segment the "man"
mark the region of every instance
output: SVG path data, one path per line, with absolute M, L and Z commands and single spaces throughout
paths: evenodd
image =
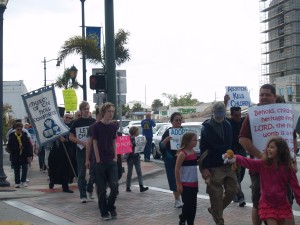
M 80 117 L 73 122 L 70 130 L 69 140 L 77 144 L 76 149 L 76 155 L 78 175 L 78 186 L 80 194 L 80 198 L 82 203 L 86 203 L 87 201 L 86 187 L 87 183 L 85 178 L 86 174 L 86 168 L 85 164 L 86 158 L 87 133 L 89 126 L 95 123 L 95 119 L 89 117 L 90 109 L 89 103 L 85 101 L 82 101 L 79 106 L 79 109 L 81 113 L 81 117 Z
M 246 152 L 240 144 L 239 141 L 239 135 L 242 124 L 244 120 L 245 119 L 241 117 L 241 107 L 230 107 L 230 118 L 226 118 L 230 123 L 232 128 L 234 141 L 234 150 L 236 154 L 246 157 Z M 241 183 L 244 177 L 245 173 L 245 168 L 241 166 L 238 166 L 236 173 L 239 185 L 239 190 L 237 194 L 234 198 L 234 202 L 238 202 L 240 207 L 244 207 L 246 204 L 244 194 L 241 187 Z M 230 99 L 229 95 L 225 95 L 224 97 L 224 101 L 225 107 Z
M 153 127 L 157 126 L 156 125 L 155 123 L 151 118 L 151 113 L 147 113 L 146 115 L 146 119 L 145 119 L 141 121 L 142 133 L 146 138 L 146 145 L 144 149 L 144 161 L 146 162 L 150 162 L 151 148 L 153 136 Z
M 232 165 L 224 164 L 222 156 L 228 150 L 233 148 L 234 143 L 231 124 L 225 119 L 226 110 L 223 102 L 215 102 L 212 108 L 212 118 L 204 122 L 201 132 L 200 149 L 200 171 L 207 184 L 207 193 L 209 194 L 211 206 L 208 210 L 211 213 L 216 225 L 224 225 L 223 211 L 230 203 L 236 194 L 238 190 L 237 176 L 230 166 Z
M 254 157 L 260 159 L 263 153 L 255 147 L 252 141 L 252 134 L 251 132 L 249 116 L 247 116 L 244 121 L 241 129 L 239 137 L 239 141 L 243 148 L 247 150 L 252 158 Z M 258 205 L 260 197 L 260 177 L 258 173 L 253 171 L 249 171 L 251 181 L 252 197 L 253 206 L 252 211 L 252 219 L 253 225 L 261 225 L 262 223 L 259 217 L 258 210 Z M 276 103 L 276 90 L 274 86 L 270 84 L 265 84 L 260 88 L 259 97 L 259 105 L 265 105 L 272 104 Z M 292 220 L 287 220 L 285 224 L 294 224 Z
M 111 123 L 114 113 L 115 108 L 113 104 L 109 102 L 105 102 L 101 107 L 100 112 L 103 118 L 93 126 L 92 131 L 92 135 L 94 152 L 96 160 L 96 180 L 98 199 L 98 207 L 99 207 L 102 219 L 103 220 L 115 219 L 117 216 L 116 210 L 115 203 L 118 193 L 118 172 L 117 165 L 116 142 L 116 138 L 117 126 L 113 123 Z M 107 183 L 110 189 L 110 193 L 108 199 L 106 197 L 106 189 Z

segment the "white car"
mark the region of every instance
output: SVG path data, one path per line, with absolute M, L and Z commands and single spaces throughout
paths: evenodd
M 152 148 L 152 154 L 154 159 L 160 159 L 162 154 L 160 148 L 159 143 L 161 142 L 162 136 L 167 129 L 172 126 L 171 124 L 167 124 L 160 127 L 160 129 L 153 135 Z M 192 131 L 198 134 L 199 134 L 198 143 L 196 147 L 195 146 L 195 151 L 198 156 L 200 155 L 200 137 L 202 126 L 202 122 L 185 122 L 187 123 L 182 123 L 182 127 L 188 129 L 186 130 Z

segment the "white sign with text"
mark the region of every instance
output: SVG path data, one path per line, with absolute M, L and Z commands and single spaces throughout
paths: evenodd
M 248 90 L 246 86 L 226 86 L 226 94 L 229 95 L 230 99 L 227 104 L 227 107 L 247 107 L 251 106 L 251 101 L 250 96 Z
M 197 139 L 200 135 L 200 134 L 195 128 L 195 130 L 187 128 L 171 128 L 173 129 L 169 129 L 169 136 L 171 137 L 170 144 L 171 150 L 179 150 L 181 145 L 181 140 L 184 133 L 190 131 L 188 132 L 193 132 L 197 134 Z M 199 139 L 197 145 L 194 149 L 195 150 L 199 150 Z

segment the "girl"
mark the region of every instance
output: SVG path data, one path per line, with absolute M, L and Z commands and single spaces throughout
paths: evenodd
M 197 134 L 190 132 L 186 132 L 183 136 L 181 142 L 181 147 L 178 153 L 175 169 L 175 173 L 177 190 L 181 194 L 183 203 L 182 213 L 179 217 L 180 221 L 179 220 L 179 225 L 184 225 L 186 220 L 188 225 L 193 225 L 195 217 L 197 205 L 198 180 L 197 173 L 197 157 L 193 149 L 197 144 Z
M 139 135 L 139 131 L 138 127 L 134 126 L 130 127 L 129 131 L 132 144 L 132 152 L 130 153 L 129 154 L 127 158 L 127 164 L 128 170 L 126 184 L 126 190 L 127 192 L 131 192 L 130 185 L 131 187 L 131 181 L 133 165 L 135 166 L 136 171 L 138 179 L 140 190 L 140 192 L 143 192 L 148 190 L 148 187 L 144 187 L 143 184 L 141 167 L 140 158 L 140 154 L 138 153 L 134 153 L 135 145 L 136 147 L 135 138 Z
M 286 220 L 291 218 L 292 214 L 291 208 L 287 196 L 287 192 L 288 184 L 293 190 L 297 204 L 300 204 L 300 187 L 295 173 L 293 170 L 290 155 L 290 151 L 286 142 L 282 137 L 272 137 L 269 141 L 266 149 L 261 160 L 250 159 L 237 155 L 233 159 L 239 164 L 249 169 L 259 172 L 261 185 L 261 197 L 259 203 L 259 215 L 261 220 L 267 221 L 268 225 L 284 225 Z M 223 156 L 227 159 L 227 153 Z
M 14 169 L 15 183 L 15 187 L 18 188 L 20 187 L 20 182 L 23 187 L 27 187 L 28 186 L 26 181 L 28 168 L 28 164 L 30 164 L 32 159 L 33 154 L 33 150 L 29 137 L 28 137 L 26 132 L 22 131 L 23 127 L 23 125 L 20 121 L 15 124 L 15 130 L 9 135 L 9 139 L 8 144 L 7 146 L 11 153 L 11 162 Z M 20 179 L 20 171 L 22 167 L 22 174 Z

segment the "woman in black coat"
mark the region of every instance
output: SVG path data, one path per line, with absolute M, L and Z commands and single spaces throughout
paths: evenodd
M 27 135 L 27 133 L 22 131 L 23 125 L 20 121 L 15 124 L 15 129 L 9 136 L 9 140 L 7 146 L 11 155 L 10 157 L 11 161 L 11 163 L 14 169 L 15 183 L 15 188 L 19 188 L 21 184 L 23 187 L 27 187 L 26 178 L 27 178 L 28 164 L 32 162 L 31 161 L 33 156 L 33 148 L 29 138 Z M 22 167 L 22 174 L 20 177 L 20 171 Z

